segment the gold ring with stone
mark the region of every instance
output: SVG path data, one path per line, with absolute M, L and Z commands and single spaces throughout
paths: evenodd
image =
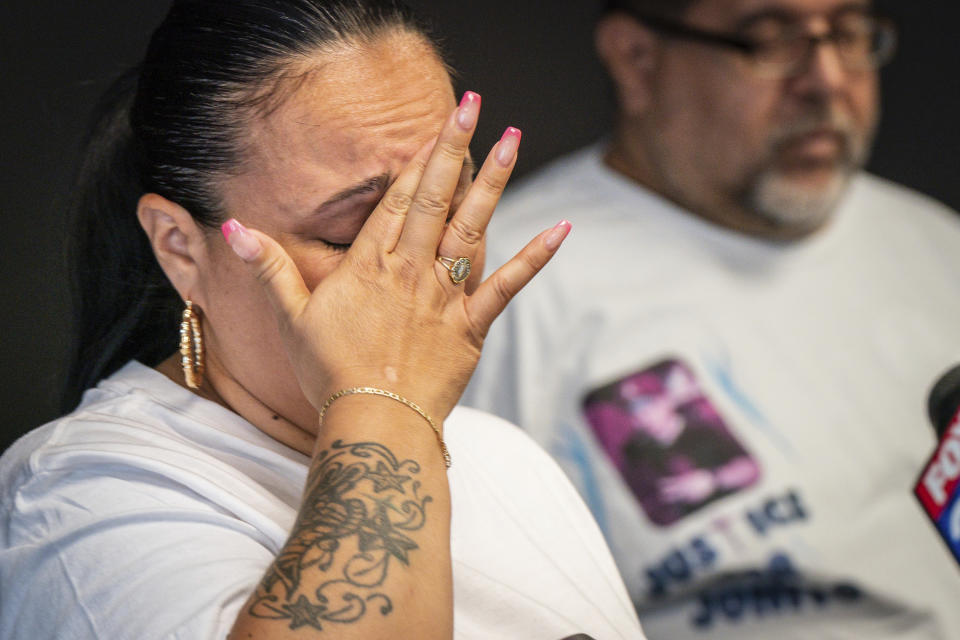
M 468 257 L 451 258 L 438 255 L 437 260 L 448 270 L 451 281 L 456 285 L 461 283 L 469 277 L 472 266 L 471 261 Z

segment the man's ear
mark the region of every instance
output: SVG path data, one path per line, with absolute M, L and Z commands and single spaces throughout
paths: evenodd
M 658 53 L 658 38 L 650 29 L 623 13 L 613 12 L 600 19 L 595 30 L 595 44 L 598 55 L 605 66 L 616 87 L 620 111 L 623 115 L 634 116 L 643 114 L 650 104 L 653 81 L 652 77 Z
M 205 259 L 206 248 L 203 231 L 187 210 L 175 203 L 155 193 L 142 195 L 138 203 L 137 214 L 139 221 L 147 236 L 157 260 L 167 277 L 184 300 L 191 298 L 191 294 L 200 290 L 198 281 L 200 272 L 198 262 Z

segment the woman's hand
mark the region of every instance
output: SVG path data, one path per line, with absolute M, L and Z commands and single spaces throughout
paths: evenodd
M 289 255 L 269 236 L 230 221 L 223 228 L 230 245 L 251 266 L 275 308 L 284 341 L 299 383 L 308 400 L 317 408 L 335 391 L 359 385 L 385 388 L 417 402 L 439 421 L 444 419 L 457 402 L 476 365 L 487 329 L 512 297 L 546 264 L 570 229 L 566 221 L 541 234 L 468 295 L 463 284 L 455 284 L 438 256 L 476 260 L 482 255 L 485 230 L 514 165 L 521 132 L 511 128 L 494 147 L 458 209 L 448 221 L 448 215 L 479 114 L 480 97 L 469 92 L 446 122 L 438 137 L 423 147 L 397 178 L 365 224 L 339 266 L 310 293 Z
M 476 364 L 487 329 L 508 302 L 552 256 L 570 227 L 566 222 L 542 234 L 472 292 L 454 281 L 436 256 L 476 260 L 482 255 L 484 231 L 516 160 L 519 131 L 509 130 L 490 154 L 453 216 L 447 220 L 479 111 L 479 96 L 468 93 L 434 140 L 421 149 L 388 190 L 337 267 L 309 292 L 291 258 L 269 237 L 232 221 L 224 225 L 229 244 L 252 268 L 273 304 L 294 372 L 308 400 L 319 410 L 334 392 L 354 387 L 379 387 L 410 399 L 440 423 L 456 404 Z M 231 637 L 294 637 L 305 623 L 321 628 L 327 619 L 342 620 L 341 608 L 349 613 L 349 625 L 337 625 L 338 638 L 416 637 L 450 638 L 453 630 L 452 562 L 450 556 L 450 492 L 435 435 L 407 405 L 369 395 L 346 397 L 330 407 L 318 436 L 303 501 L 291 536 L 238 617 Z

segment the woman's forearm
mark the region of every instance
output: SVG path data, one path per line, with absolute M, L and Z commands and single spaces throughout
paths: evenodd
M 298 516 L 289 538 L 242 610 L 230 638 L 304 638 L 308 629 L 323 638 L 402 638 L 449 639 L 452 634 L 452 581 L 449 538 L 450 502 L 445 466 L 430 425 L 410 409 L 383 397 L 345 397 L 333 405 L 325 418 Z

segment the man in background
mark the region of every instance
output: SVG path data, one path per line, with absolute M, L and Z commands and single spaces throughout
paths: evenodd
M 619 115 L 610 139 L 555 162 L 518 186 L 502 203 L 489 233 L 490 265 L 502 263 L 533 232 L 565 216 L 575 229 L 553 265 L 515 301 L 492 329 L 466 401 L 514 420 L 551 451 L 584 496 L 607 536 L 650 638 L 948 638 L 960 633 L 960 572 L 910 493 L 934 440 L 923 410 L 927 389 L 960 355 L 960 220 L 941 204 L 862 172 L 878 117 L 878 68 L 894 53 L 896 31 L 863 0 L 634 0 L 615 3 L 596 26 L 596 46 L 616 89 Z

